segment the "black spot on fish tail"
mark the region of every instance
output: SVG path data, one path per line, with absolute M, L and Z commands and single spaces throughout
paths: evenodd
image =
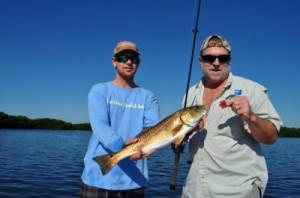
M 92 159 L 95 160 L 98 164 L 100 167 L 101 171 L 103 175 L 107 174 L 118 162 L 118 160 L 115 156 L 115 154 L 106 154 L 108 155 L 97 156 Z

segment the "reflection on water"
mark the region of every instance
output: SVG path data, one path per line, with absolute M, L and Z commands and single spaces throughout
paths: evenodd
M 79 193 L 80 179 L 83 168 L 83 159 L 90 136 L 90 132 L 80 131 L 63 131 L 41 130 L 0 130 L 0 197 L 78 197 Z M 299 145 L 300 139 L 293 138 L 280 138 L 277 143 L 271 146 L 263 145 L 263 149 L 266 155 L 270 176 L 265 196 L 267 198 L 276 197 L 299 197 L 300 193 L 300 179 L 298 175 L 300 171 L 300 162 L 299 157 L 300 149 Z M 179 198 L 181 194 L 181 188 L 188 170 L 187 159 L 184 154 L 181 155 L 175 190 L 169 189 L 173 168 L 174 155 L 170 146 L 168 146 L 157 151 L 154 155 L 149 158 L 149 167 L 150 187 L 146 191 L 146 197 L 166 197 Z

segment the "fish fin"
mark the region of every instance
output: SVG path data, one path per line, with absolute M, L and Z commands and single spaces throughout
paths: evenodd
M 176 135 L 181 129 L 184 124 L 180 124 L 178 125 L 174 128 L 172 129 L 173 135 Z
M 107 174 L 118 162 L 118 160 L 115 156 L 115 153 L 110 153 L 112 154 L 108 154 L 94 157 L 93 160 L 95 160 L 99 165 L 101 169 L 103 175 Z
M 181 143 L 185 137 L 185 135 L 181 136 L 180 136 L 175 139 L 174 140 L 174 147 L 177 148 Z
M 175 140 L 174 138 L 174 142 L 173 140 L 175 148 L 177 148 L 177 147 L 183 140 L 185 136 L 186 135 L 180 135 L 182 136 L 178 136 Z M 180 131 L 183 125 L 184 124 L 180 124 L 177 126 L 173 129 L 172 128 L 173 134 L 174 136 Z

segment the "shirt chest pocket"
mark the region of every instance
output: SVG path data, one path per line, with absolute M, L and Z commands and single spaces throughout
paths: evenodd
M 209 127 L 214 135 L 218 136 L 218 135 L 230 137 L 236 140 L 238 140 L 242 138 L 246 135 L 246 132 L 244 128 L 244 124 L 240 117 L 231 111 L 231 109 L 227 109 L 214 115 L 210 115 L 209 118 Z

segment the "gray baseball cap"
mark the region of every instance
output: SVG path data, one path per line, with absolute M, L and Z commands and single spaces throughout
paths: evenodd
M 227 39 L 219 35 L 215 34 L 214 34 L 210 36 L 205 39 L 202 44 L 200 49 L 200 53 L 202 53 L 202 51 L 210 47 L 223 47 L 229 51 L 230 54 L 231 52 L 231 48 L 229 43 Z

